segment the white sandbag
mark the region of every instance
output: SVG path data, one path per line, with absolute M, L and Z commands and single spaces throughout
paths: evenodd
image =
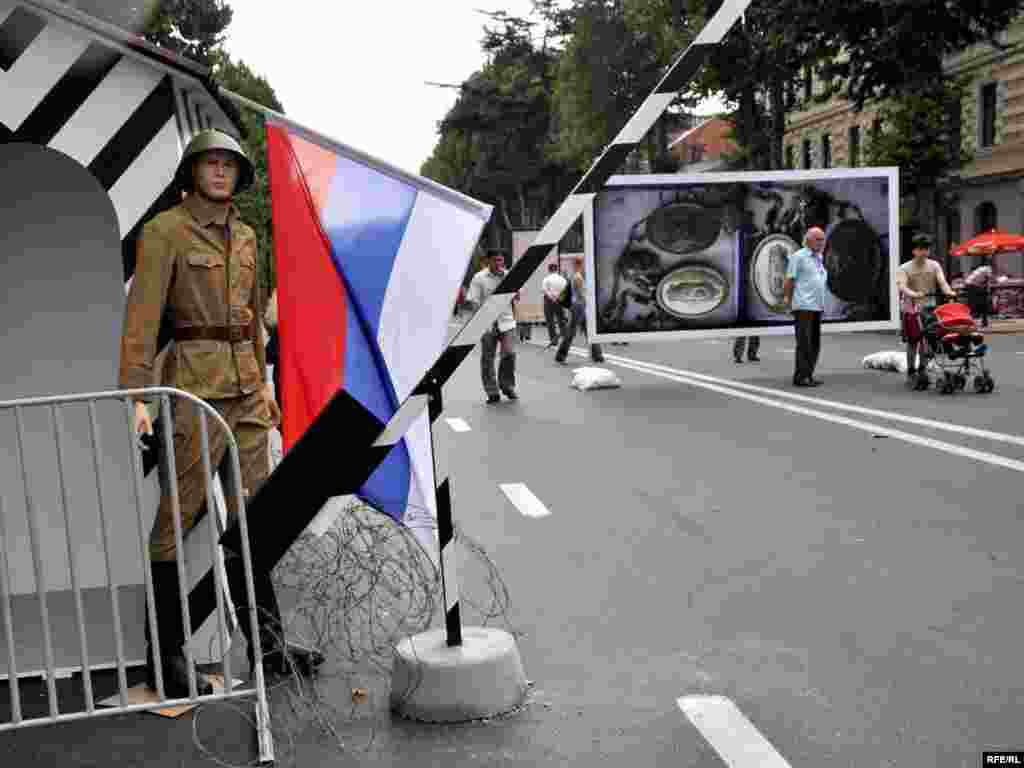
M 614 388 L 621 387 L 621 382 L 614 372 L 606 369 L 593 367 L 583 367 L 574 370 L 571 386 L 581 391 L 586 391 L 595 389 Z
M 905 374 L 907 369 L 906 359 L 906 355 L 905 351 L 899 350 L 888 350 L 870 354 L 863 358 L 862 363 L 863 367 L 869 369 L 891 371 L 896 371 Z
M 874 353 L 863 358 L 862 363 L 864 368 L 898 372 L 906 375 L 907 367 L 905 350 L 892 350 Z M 927 372 L 931 375 L 939 375 L 943 372 L 941 367 L 933 358 L 927 365 Z

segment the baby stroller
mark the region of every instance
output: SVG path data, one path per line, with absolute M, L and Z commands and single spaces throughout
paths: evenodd
M 976 393 L 991 393 L 994 389 L 994 380 L 983 362 L 988 349 L 983 335 L 977 331 L 977 325 L 967 305 L 962 303 L 947 303 L 931 308 L 922 308 L 920 314 L 922 331 L 918 344 L 918 363 L 914 390 L 927 390 L 930 386 L 929 370 L 936 372 L 935 386 L 943 394 L 950 394 L 965 389 L 970 380 Z

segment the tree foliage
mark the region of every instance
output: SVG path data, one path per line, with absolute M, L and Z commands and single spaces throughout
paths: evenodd
M 248 156 L 254 163 L 256 172 L 253 186 L 234 200 L 244 221 L 255 229 L 258 245 L 258 267 L 261 283 L 268 296 L 276 284 L 276 276 L 274 267 L 270 193 L 266 151 L 265 117 L 261 114 L 246 108 L 241 115 L 246 134 L 242 142 Z M 217 51 L 213 77 L 225 88 L 275 111 L 283 113 L 283 108 L 269 82 L 262 76 L 256 73 L 242 61 L 233 61 L 225 51 Z
M 146 40 L 210 68 L 214 64 L 222 47 L 225 31 L 231 21 L 233 11 L 224 0 L 139 0 L 127 3 L 116 0 L 63 0 L 67 4 L 92 16 L 137 34 L 144 36 Z
M 944 79 L 943 58 L 979 42 L 990 42 L 999 47 L 998 36 L 1024 9 L 1020 0 L 942 0 L 873 0 L 869 2 L 837 4 L 818 19 L 822 26 L 819 35 L 827 37 L 847 54 L 843 58 L 822 61 L 822 72 L 828 78 L 836 78 L 843 94 L 859 108 L 872 99 L 899 98 L 924 90 L 933 91 L 936 83 Z
M 144 31 L 148 40 L 208 67 L 213 67 L 220 55 L 226 29 L 231 22 L 233 11 L 224 0 L 160 0 L 158 10 L 148 20 Z
M 506 229 L 539 227 L 568 190 L 566 186 L 571 180 L 566 168 L 557 161 L 552 150 L 553 68 L 556 58 L 543 39 L 538 46 L 532 38 L 533 22 L 499 13 L 488 15 L 495 26 L 486 27 L 482 46 L 490 61 L 460 86 L 456 102 L 439 125 L 440 142 L 420 171 L 425 175 L 495 205 Z

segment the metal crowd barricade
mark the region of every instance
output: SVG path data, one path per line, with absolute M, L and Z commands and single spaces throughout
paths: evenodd
M 167 387 L 151 388 L 0 401 L 0 414 L 14 411 L 18 460 L 25 497 L 29 539 L 43 636 L 49 717 L 23 718 L 13 627 L 4 489 L 0 488 L 0 598 L 7 649 L 12 721 L 0 724 L 0 731 L 196 703 L 255 696 L 257 737 L 261 764 L 273 764 L 274 756 L 258 626 L 246 513 L 242 493 L 238 446 L 227 423 L 213 407 L 187 392 Z M 100 469 L 103 455 L 96 413 L 97 402 L 121 400 L 127 415 L 126 439 L 130 440 L 131 467 L 150 635 L 153 645 L 158 702 L 129 705 L 123 632 L 109 544 L 109 524 Z M 115 638 L 120 706 L 97 708 L 94 698 L 81 586 L 72 541 L 68 489 L 65 482 L 67 466 L 61 411 L 66 406 L 83 403 L 87 406 L 104 559 Z M 49 409 L 56 451 L 56 471 L 65 526 L 70 578 L 79 635 L 85 711 L 60 712 L 57 692 L 53 643 L 44 578 L 37 505 L 31 493 L 25 447 L 24 413 L 29 409 Z M 197 410 L 209 525 L 224 683 L 224 691 L 198 697 L 190 644 L 193 636 L 189 606 L 177 477 L 172 439 L 171 397 L 193 403 Z M 189 699 L 167 699 L 165 694 L 152 579 L 149 567 L 148 533 L 144 524 L 142 468 L 134 430 L 134 396 L 158 397 L 164 426 L 162 451 L 167 464 L 168 492 L 174 519 L 180 605 L 186 636 L 184 651 L 189 671 Z M 218 539 L 208 427 L 210 417 L 223 432 L 236 482 L 232 483 L 240 525 L 244 571 L 255 659 L 255 687 L 235 691 L 229 651 L 225 644 L 225 615 L 220 568 L 216 567 Z

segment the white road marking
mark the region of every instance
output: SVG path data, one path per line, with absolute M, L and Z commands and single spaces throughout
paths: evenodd
M 855 405 L 746 383 L 673 368 L 660 364 L 626 358 L 615 355 L 606 355 L 606 361 L 619 362 L 716 384 L 720 384 L 728 387 L 820 406 L 877 418 L 881 418 L 936 430 L 953 432 L 960 435 L 1024 446 L 1024 436 L 1015 435 L 885 411 Z M 579 350 L 579 354 L 586 354 Z
M 753 394 L 736 387 L 737 382 L 727 382 L 729 386 L 714 384 L 704 380 L 714 378 L 696 374 L 668 373 L 662 370 L 663 366 L 628 362 L 623 358 L 606 356 L 606 362 L 636 371 L 701 388 L 775 408 L 849 427 L 857 430 L 885 436 L 953 455 L 1024 473 L 1024 462 L 991 453 L 976 450 L 886 427 L 788 403 Z M 775 396 L 789 394 L 761 388 Z M 875 412 L 884 418 L 895 418 L 894 414 Z M 1012 436 L 1002 436 L 1011 440 L 1019 439 Z M 938 421 L 928 423 L 938 425 Z
M 466 432 L 471 431 L 471 428 L 466 421 L 460 418 L 447 418 L 446 420 L 450 428 L 455 432 Z
M 791 766 L 744 715 L 730 699 L 713 695 L 680 697 L 677 701 L 678 706 L 714 749 L 729 768 L 791 768 Z
M 551 512 L 546 507 L 529 489 L 524 483 L 508 483 L 499 485 L 500 489 L 521 514 L 528 517 L 537 518 L 548 516 Z

